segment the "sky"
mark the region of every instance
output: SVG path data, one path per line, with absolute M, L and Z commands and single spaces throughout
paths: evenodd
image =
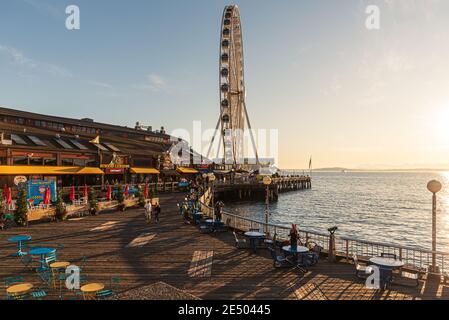
M 312 155 L 314 167 L 341 167 L 361 169 L 421 168 L 449 168 L 449 1 L 443 0 L 331 0 L 235 0 L 241 11 L 244 41 L 246 102 L 252 125 L 255 129 L 278 130 L 278 165 L 282 168 L 306 168 Z M 87 0 L 1 0 L 0 5 L 0 105 L 34 112 L 78 118 L 89 117 L 101 122 L 132 126 L 138 121 L 154 128 L 165 127 L 168 132 L 180 128 L 193 130 L 193 121 L 201 121 L 203 129 L 214 128 L 219 114 L 218 65 L 220 25 L 223 8 L 229 2 L 218 0 L 131 0 L 127 1 Z M 80 30 L 67 30 L 65 7 L 76 4 L 80 9 Z M 375 4 L 380 10 L 379 30 L 366 29 L 366 7 Z M 204 141 L 203 154 L 208 147 Z

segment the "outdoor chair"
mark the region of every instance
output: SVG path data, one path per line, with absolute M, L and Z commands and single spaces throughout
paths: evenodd
M 249 243 L 245 240 L 247 239 L 239 239 L 235 231 L 233 231 L 233 233 L 235 240 L 235 244 L 236 248 L 242 249 L 247 248 L 249 248 Z
M 312 266 L 318 263 L 321 252 L 323 249 L 324 248 L 320 246 L 314 242 L 309 242 L 307 245 L 307 247 L 311 248 L 309 253 L 306 254 L 305 257 L 307 261 L 308 266 Z
M 419 286 L 419 273 L 412 272 L 401 270 L 399 276 L 399 277 L 394 276 L 392 280 L 392 283 L 397 285 L 409 287 L 415 287 Z
M 270 252 L 273 262 L 273 267 L 278 268 L 288 267 L 292 267 L 293 266 L 292 264 L 286 257 L 277 255 L 276 250 L 273 248 L 269 247 L 268 249 Z
M 108 298 L 114 295 L 115 294 L 114 289 L 114 285 L 120 283 L 121 279 L 122 278 L 118 277 L 114 276 L 116 277 L 111 277 L 110 284 L 110 288 L 108 289 L 102 290 L 96 293 L 97 300 L 98 299 L 103 299 Z
M 53 273 L 49 270 L 40 270 L 42 271 L 38 271 L 37 273 L 39 277 L 47 287 L 52 288 L 53 286 Z
M 33 270 L 33 264 L 34 260 L 32 256 L 28 254 L 23 254 L 20 258 L 20 259 L 22 263 L 25 267 L 31 269 L 29 270 Z
M 41 289 L 34 291 L 30 294 L 32 298 L 39 300 L 41 300 L 46 297 L 47 297 L 47 292 L 44 290 Z
M 382 251 L 381 256 L 381 257 L 386 258 L 396 259 L 394 260 L 398 259 L 397 258 L 396 254 L 392 253 L 383 253 Z
M 361 265 L 359 262 L 356 254 L 354 254 L 353 257 L 354 264 L 356 271 L 356 276 L 361 279 L 366 279 L 371 272 L 370 271 L 370 267 L 365 265 Z

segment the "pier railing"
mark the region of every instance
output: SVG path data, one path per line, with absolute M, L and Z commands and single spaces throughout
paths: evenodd
M 383 253 L 390 253 L 394 254 L 405 263 L 404 269 L 410 270 L 421 273 L 435 273 L 439 275 L 449 275 L 449 253 L 436 251 L 427 250 L 415 247 L 411 247 L 363 240 L 351 237 L 335 236 L 335 248 L 329 248 L 330 238 L 330 234 L 326 232 L 321 232 L 299 229 L 300 240 L 304 243 L 309 242 L 314 242 L 322 247 L 326 253 L 332 250 L 336 256 L 350 261 L 355 254 L 357 255 L 360 260 L 369 260 L 370 257 L 379 256 Z M 272 236 L 276 235 L 276 238 L 280 240 L 289 238 L 290 227 L 269 223 L 246 217 L 241 216 L 227 212 L 222 212 L 222 220 L 228 227 L 245 232 L 251 229 L 256 229 L 264 233 L 268 233 Z M 212 218 L 214 215 L 213 209 L 201 202 L 202 213 Z M 429 268 L 432 264 L 432 257 L 434 253 L 436 256 L 436 263 L 439 269 L 439 272 L 432 272 Z

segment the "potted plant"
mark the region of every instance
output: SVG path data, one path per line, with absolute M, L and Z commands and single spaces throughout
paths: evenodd
M 27 226 L 28 224 L 28 209 L 27 192 L 25 187 L 24 186 L 20 186 L 18 190 L 18 195 L 16 203 L 16 209 L 14 215 L 14 219 L 15 223 L 19 226 Z
M 144 207 L 145 205 L 145 197 L 143 192 L 140 185 L 139 187 L 138 185 L 138 187 L 135 193 L 135 197 L 138 198 L 139 202 L 138 200 L 139 206 Z
M 98 211 L 98 203 L 95 191 L 93 187 L 89 188 L 88 197 L 89 211 L 91 215 L 96 215 Z
M 62 221 L 66 219 L 67 217 L 67 210 L 64 204 L 64 202 L 62 196 L 62 190 L 59 190 L 57 194 L 57 197 L 55 205 L 55 217 L 57 221 Z
M 116 199 L 118 202 L 118 210 L 121 211 L 125 211 L 126 207 L 125 203 L 124 188 L 121 186 L 123 185 L 118 185 L 118 191 L 117 189 Z

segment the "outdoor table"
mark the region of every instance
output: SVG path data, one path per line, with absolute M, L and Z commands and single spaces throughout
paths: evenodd
M 80 290 L 82 291 L 84 300 L 95 299 L 95 296 L 97 292 L 103 290 L 105 286 L 101 283 L 90 283 L 81 287 Z
M 52 271 L 53 281 L 54 287 L 56 287 L 56 284 L 54 280 L 55 274 L 58 273 L 58 275 L 64 270 L 65 273 L 65 268 L 67 268 L 70 264 L 70 262 L 65 261 L 61 261 L 59 262 L 55 262 L 50 264 L 50 267 Z M 60 283 L 61 281 L 60 277 L 59 276 L 58 279 Z
M 40 257 L 40 268 L 39 266 L 38 270 L 47 270 L 48 268 L 46 265 L 44 260 L 47 255 L 55 252 L 57 250 L 53 248 L 38 247 L 34 247 L 36 248 L 32 248 L 29 252 L 30 255 L 39 255 Z
M 373 264 L 379 267 L 380 275 L 380 286 L 381 290 L 384 290 L 387 284 L 391 281 L 392 272 L 395 268 L 396 269 L 400 268 L 404 266 L 404 262 L 400 260 L 391 258 L 377 257 L 372 257 L 369 261 Z
M 33 287 L 33 284 L 29 283 L 20 283 L 22 284 L 17 284 L 9 287 L 6 289 L 7 293 L 7 294 L 12 296 L 25 294 L 30 291 Z
M 283 252 L 284 251 L 293 254 L 295 257 L 296 262 L 298 262 L 299 255 L 301 255 L 301 262 L 303 265 L 303 256 L 304 254 L 309 252 L 309 250 L 307 247 L 301 246 L 291 247 L 293 246 L 289 245 L 282 247 Z
M 7 240 L 10 242 L 17 243 L 17 252 L 13 254 L 11 255 L 13 256 L 20 257 L 26 254 L 27 253 L 22 251 L 23 243 L 31 240 L 31 236 L 27 235 L 18 235 L 16 236 L 11 237 Z
M 265 234 L 260 232 L 254 231 L 247 231 L 249 232 L 245 232 L 244 235 L 249 238 L 250 241 L 250 245 L 253 250 L 254 253 L 258 252 L 257 251 L 257 242 L 261 239 L 265 238 Z

